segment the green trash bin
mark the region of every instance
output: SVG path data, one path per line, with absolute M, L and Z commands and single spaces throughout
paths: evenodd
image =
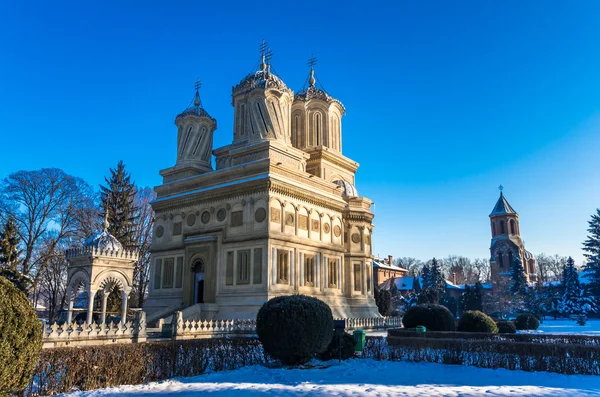
M 366 336 L 366 332 L 363 330 L 355 330 L 353 334 L 354 339 L 355 343 L 355 351 L 358 352 L 362 352 L 364 348 L 365 344 Z
M 424 326 L 420 326 L 420 325 L 416 327 L 416 332 L 426 332 L 426 327 Z

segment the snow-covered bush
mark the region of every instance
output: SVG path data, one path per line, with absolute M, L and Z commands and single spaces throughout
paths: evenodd
M 306 363 L 318 354 L 326 350 L 332 339 L 333 331 L 333 319 L 330 307 L 325 303 L 315 298 L 302 295 L 293 295 L 276 297 L 263 304 L 257 315 L 257 334 L 264 347 L 265 352 L 287 365 L 296 365 Z
M 427 330 L 436 331 L 455 331 L 456 327 L 455 321 L 453 315 L 445 306 L 432 304 L 421 304 L 409 308 L 404 316 L 402 320 L 403 326 L 406 328 L 415 328 L 418 326 L 425 326 Z
M 463 332 L 477 332 L 498 333 L 498 327 L 490 317 L 480 311 L 473 310 L 471 311 L 467 311 L 462 314 L 458 323 L 458 331 Z
M 539 325 L 539 320 L 532 314 L 528 313 L 524 313 L 518 315 L 515 321 L 515 325 L 517 330 L 534 330 L 538 329 Z
M 514 323 L 515 322 L 509 321 L 501 320 L 496 322 L 496 323 L 498 329 L 498 333 L 511 334 L 515 334 L 516 332 L 516 327 Z
M 1 332 L 0 347 L 0 395 L 5 395 L 25 389 L 33 373 L 40 354 L 42 345 L 41 338 L 41 323 L 26 295 L 22 292 L 11 282 L 0 276 L 0 328 Z

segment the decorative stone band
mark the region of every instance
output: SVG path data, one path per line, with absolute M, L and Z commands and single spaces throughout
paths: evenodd
M 93 255 L 94 256 L 104 256 L 118 258 L 129 259 L 133 261 L 137 261 L 138 257 L 138 253 L 134 251 L 123 250 L 119 251 L 115 250 L 101 249 L 93 247 L 81 247 L 79 248 L 75 248 L 67 249 L 65 253 L 67 259 L 73 258 Z

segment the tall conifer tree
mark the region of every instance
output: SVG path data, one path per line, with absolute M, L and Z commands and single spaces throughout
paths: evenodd
M 134 184 L 131 180 L 131 175 L 126 171 L 123 161 L 119 161 L 116 169 L 110 169 L 110 178 L 105 178 L 106 186 L 100 186 L 101 192 L 101 202 L 102 204 L 101 215 L 103 219 L 105 215 L 105 211 L 108 211 L 108 220 L 110 225 L 108 231 L 119 240 L 125 249 L 133 249 L 137 248 L 134 233 L 137 220 L 137 212 L 134 203 L 134 199 L 136 190 Z
M 589 288 L 594 297 L 600 298 L 600 209 L 597 209 L 597 213 L 592 215 L 592 219 L 589 222 L 589 226 L 588 230 L 589 234 L 583 245 L 584 245 L 585 256 L 587 260 L 584 269 L 588 274 L 590 281 Z
M 511 294 L 519 295 L 523 295 L 526 291 L 527 283 L 522 262 L 519 256 L 515 254 L 515 257 L 511 264 L 510 271 L 510 276 L 511 282 L 509 290 Z
M 2 232 L 0 232 L 0 268 L 17 271 L 17 266 L 19 259 L 19 257 L 22 252 L 19 248 L 20 240 L 16 226 L 13 218 L 9 218 L 6 223 Z

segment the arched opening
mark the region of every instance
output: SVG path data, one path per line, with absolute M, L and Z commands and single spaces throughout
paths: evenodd
M 500 223 L 500 234 L 505 234 L 505 224 L 503 220 L 501 220 Z
M 292 146 L 297 147 L 301 146 L 300 145 L 300 141 L 299 143 L 300 137 L 300 119 L 299 115 L 295 115 L 294 118 L 293 122 L 292 135 L 291 139 L 292 141 Z
M 193 304 L 204 303 L 204 296 L 205 266 L 204 262 L 202 258 L 197 258 L 192 265 L 192 272 L 194 275 L 194 293 L 193 298 L 195 303 Z
M 498 251 L 496 261 L 498 264 L 500 268 L 503 268 L 504 266 L 503 259 L 503 255 L 500 251 L 499 253 Z
M 510 233 L 513 235 L 517 234 L 516 233 L 515 221 L 511 219 L 510 222 Z
M 322 132 L 321 117 L 320 113 L 316 113 L 315 116 L 315 146 L 320 146 L 322 143 Z
M 495 222 L 492 222 L 491 226 L 492 230 L 492 236 L 495 237 L 496 235 L 496 226 Z
M 512 266 L 513 260 L 513 255 L 512 251 L 509 251 L 508 256 L 509 267 L 511 264 Z

